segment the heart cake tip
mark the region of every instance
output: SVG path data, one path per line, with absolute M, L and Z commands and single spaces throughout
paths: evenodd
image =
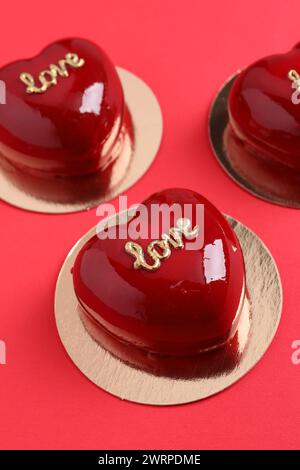
M 232 352 L 232 343 L 246 298 L 245 268 L 242 250 L 234 231 L 222 214 L 205 198 L 191 189 L 173 188 L 158 192 L 139 205 L 134 215 L 115 226 L 110 225 L 91 238 L 81 249 L 77 256 L 72 270 L 74 290 L 80 305 L 80 315 L 90 335 L 116 357 L 136 367 L 153 372 L 165 370 L 161 365 L 168 365 L 173 370 L 179 367 L 190 371 L 196 357 L 205 359 L 207 354 L 225 347 Z
M 269 195 L 269 200 L 300 205 L 300 67 L 300 52 L 299 43 L 287 53 L 273 55 L 261 59 L 250 65 L 237 75 L 230 91 L 228 102 L 229 123 L 224 134 L 224 141 L 227 155 L 233 169 L 253 188 L 253 193 Z
M 68 181 L 75 181 L 79 192 L 81 184 L 87 190 L 84 178 L 88 180 L 91 175 L 97 175 L 97 185 L 105 189 L 114 186 L 123 179 L 130 163 L 134 140 L 134 132 L 131 117 L 125 102 L 122 85 L 115 67 L 104 51 L 97 45 L 85 39 L 75 38 L 67 38 L 55 42 L 49 45 L 36 56 L 28 60 L 19 60 L 1 68 L 0 79 L 5 84 L 6 94 L 5 104 L 0 104 L 0 162 L 11 167 L 22 174 L 47 180 L 52 179 Z

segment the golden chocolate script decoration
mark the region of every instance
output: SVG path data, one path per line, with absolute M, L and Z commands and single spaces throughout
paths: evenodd
M 125 246 L 125 251 L 134 257 L 135 259 L 133 266 L 136 270 L 142 268 L 148 271 L 156 271 L 161 265 L 161 260 L 168 259 L 172 252 L 170 248 L 181 249 L 184 247 L 183 238 L 184 237 L 188 240 L 196 238 L 199 233 L 199 226 L 197 225 L 191 230 L 191 221 L 185 217 L 177 220 L 176 227 L 171 227 L 168 234 L 164 233 L 162 236 L 161 240 L 155 240 L 149 243 L 147 247 L 147 253 L 153 261 L 153 264 L 149 264 L 145 259 L 144 249 L 138 243 L 132 242 L 127 242 Z M 158 247 L 160 251 L 157 250 Z
M 288 74 L 288 78 L 295 83 L 299 82 L 300 78 L 300 77 L 297 71 L 293 69 L 289 70 Z
M 27 86 L 26 91 L 28 93 L 43 93 L 50 87 L 57 84 L 57 80 L 58 76 L 65 77 L 69 77 L 69 72 L 67 68 L 67 65 L 74 68 L 78 68 L 83 66 L 85 62 L 84 59 L 80 58 L 76 53 L 67 53 L 64 59 L 59 60 L 58 65 L 50 64 L 49 69 L 47 70 L 43 70 L 39 75 L 39 80 L 42 86 L 38 87 L 36 86 L 34 77 L 28 73 L 21 73 L 19 79 Z

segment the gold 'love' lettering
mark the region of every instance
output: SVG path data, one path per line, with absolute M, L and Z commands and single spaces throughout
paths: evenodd
M 140 269 L 142 268 L 148 271 L 156 271 L 161 265 L 161 261 L 170 257 L 171 253 L 171 246 L 175 249 L 181 249 L 184 247 L 183 238 L 184 237 L 188 240 L 196 238 L 199 233 L 199 226 L 197 225 L 191 230 L 191 220 L 184 218 L 177 220 L 176 227 L 171 227 L 168 234 L 163 234 L 160 240 L 155 240 L 149 243 L 147 247 L 147 253 L 154 263 L 150 264 L 146 261 L 143 248 L 138 243 L 132 242 L 127 242 L 124 250 L 135 258 L 134 264 L 133 265 L 135 269 Z
M 63 77 L 69 77 L 69 72 L 67 66 L 78 68 L 83 66 L 85 62 L 84 59 L 80 58 L 76 53 L 67 53 L 64 59 L 59 60 L 58 65 L 50 64 L 49 69 L 47 70 L 43 70 L 39 75 L 39 81 L 41 85 L 40 87 L 36 86 L 34 77 L 30 74 L 25 72 L 20 74 L 20 79 L 26 86 L 26 93 L 41 93 L 45 92 L 48 88 L 57 84 L 57 80 L 58 76 Z

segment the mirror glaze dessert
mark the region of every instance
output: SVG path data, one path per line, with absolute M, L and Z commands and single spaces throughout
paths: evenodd
M 229 122 L 225 135 L 225 146 L 232 165 L 237 172 L 255 187 L 273 195 L 278 198 L 300 201 L 300 109 L 299 105 L 300 87 L 300 47 L 298 43 L 292 50 L 285 54 L 273 55 L 259 60 L 242 71 L 236 78 L 231 89 L 228 102 Z
M 212 351 L 223 347 L 231 341 L 235 334 L 245 299 L 245 271 L 242 251 L 238 240 L 230 225 L 219 211 L 202 196 L 193 191 L 184 189 L 167 189 L 151 196 L 143 204 L 143 211 L 139 211 L 124 224 L 117 226 L 117 233 L 114 227 L 108 227 L 100 234 L 93 236 L 80 250 L 72 270 L 75 293 L 81 306 L 81 313 L 85 325 L 92 336 L 117 357 L 147 371 L 162 358 L 184 367 L 185 357 L 190 361 L 193 356 Z M 172 212 L 166 228 L 161 217 L 157 226 L 158 234 L 156 240 L 150 235 L 153 225 L 152 206 L 163 204 L 169 208 L 177 204 L 183 211 L 188 204 L 191 209 L 189 218 L 179 218 Z M 147 229 L 147 238 L 132 239 L 133 227 L 140 224 Z M 203 218 L 199 224 L 198 207 L 203 207 Z M 128 234 L 121 239 L 119 233 Z
M 0 159 L 26 175 L 44 178 L 76 179 L 79 187 L 78 179 L 97 174 L 101 175 L 100 182 L 104 187 L 111 184 L 111 178 L 114 166 L 118 163 L 120 170 L 116 178 L 121 179 L 128 166 L 117 161 L 122 158 L 125 141 L 128 136 L 133 140 L 133 132 L 131 120 L 124 98 L 121 82 L 114 66 L 105 53 L 96 44 L 83 39 L 71 38 L 55 42 L 47 47 L 38 55 L 32 59 L 13 62 L 0 69 L 0 79 L 6 84 L 6 104 L 0 107 Z

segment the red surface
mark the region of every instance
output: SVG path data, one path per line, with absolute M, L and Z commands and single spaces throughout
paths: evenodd
M 35 2 L 12 1 L 1 4 L 1 60 L 3 64 L 21 57 L 31 56 L 53 40 L 71 35 L 86 37 L 99 43 L 109 54 L 114 62 L 136 73 L 151 85 L 161 103 L 165 121 L 164 139 L 157 159 L 147 174 L 128 193 L 130 203 L 140 202 L 150 194 L 167 186 L 185 186 L 201 192 L 220 209 L 245 223 L 261 237 L 272 252 L 280 270 L 284 292 L 284 306 L 281 324 L 272 345 L 258 365 L 240 381 L 225 391 L 204 401 L 184 406 L 160 408 L 122 402 L 99 389 L 87 380 L 70 361 L 59 340 L 54 321 L 53 300 L 56 278 L 66 253 L 80 236 L 99 221 L 95 211 L 61 216 L 51 216 L 27 213 L 1 203 L 1 295 L 0 338 L 7 343 L 7 365 L 0 365 L 0 448 L 298 448 L 300 443 L 299 407 L 300 365 L 292 364 L 292 342 L 300 339 L 299 248 L 300 212 L 271 205 L 255 198 L 238 187 L 224 174 L 212 155 L 207 137 L 207 114 L 212 98 L 222 82 L 236 70 L 266 55 L 287 50 L 300 39 L 298 1 L 219 1 L 211 2 L 154 0 L 146 4 L 140 1 L 85 1 L 84 7 L 73 2 L 53 1 L 43 7 Z

